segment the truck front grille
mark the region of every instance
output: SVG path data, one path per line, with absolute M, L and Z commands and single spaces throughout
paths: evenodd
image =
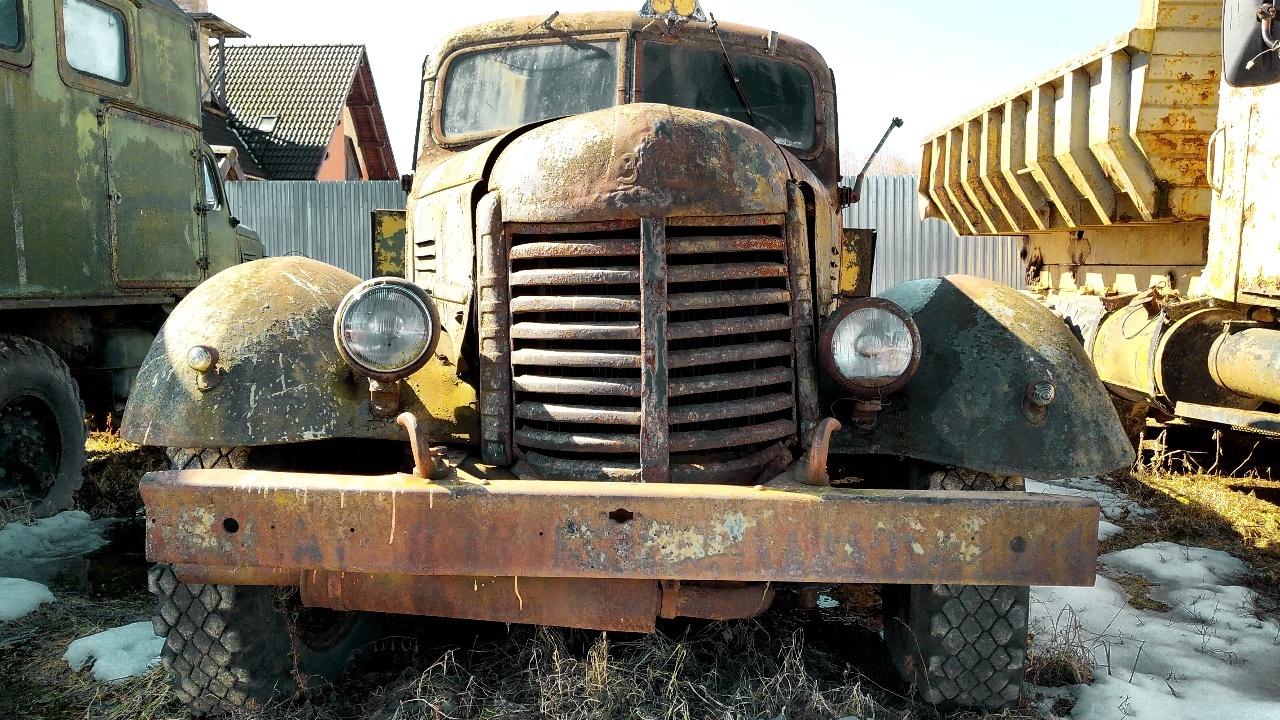
M 651 480 L 642 469 L 641 428 L 645 425 L 642 364 L 647 349 L 642 343 L 641 238 L 639 224 L 613 225 L 606 230 L 582 233 L 527 232 L 510 235 L 510 332 L 515 444 L 534 473 L 544 478 L 593 480 Z M 660 434 L 670 458 L 668 479 L 679 482 L 753 483 L 790 460 L 789 444 L 796 433 L 793 319 L 786 241 L 780 224 L 742 227 L 666 226 L 664 259 L 666 296 L 665 375 L 649 386 L 666 389 L 666 425 Z

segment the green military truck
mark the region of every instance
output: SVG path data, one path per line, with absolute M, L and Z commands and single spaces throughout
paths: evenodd
M 169 0 L 0 0 L 0 513 L 45 515 L 68 507 L 81 480 L 85 438 L 85 409 L 101 414 L 122 410 L 137 370 L 168 311 L 197 284 L 219 270 L 264 255 L 260 241 L 231 217 L 212 155 L 201 142 L 197 35 L 192 21 Z
M 870 247 L 841 229 L 840 208 L 857 194 L 840 186 L 834 74 L 813 47 L 775 31 L 708 21 L 696 2 L 651 1 L 638 13 L 604 12 L 502 20 L 457 31 L 425 62 L 403 276 L 366 281 L 306 258 L 272 258 L 225 271 L 178 304 L 143 364 L 121 428 L 130 441 L 173 448 L 174 467 L 142 479 L 156 626 L 178 695 L 197 713 L 254 708 L 307 675 L 334 676 L 383 612 L 637 632 L 653 632 L 657 618 L 744 618 L 762 613 L 779 592 L 849 583 L 883 584 L 886 642 L 903 676 L 927 700 L 945 707 L 1001 708 L 1019 699 L 1027 645 L 1028 585 L 1093 583 L 1098 509 L 1093 500 L 1024 493 L 1022 480 L 1108 472 L 1133 459 L 1115 412 L 1078 342 L 1051 311 L 1004 286 L 964 276 L 917 281 L 868 298 Z
M 1246 433 L 1256 439 L 1280 437 L 1280 208 L 1275 193 L 1280 151 L 1275 125 L 1280 109 L 1280 56 L 1273 0 L 1144 0 L 1136 28 L 981 106 L 925 139 L 921 191 L 931 215 L 945 219 L 961 234 L 1025 234 L 1029 286 L 1070 323 L 1126 418 L 1134 440 L 1149 432 L 1148 447 L 1159 449 L 1161 428 L 1190 425 Z

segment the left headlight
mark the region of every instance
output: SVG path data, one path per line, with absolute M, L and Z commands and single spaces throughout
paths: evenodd
M 407 281 L 394 278 L 377 278 L 362 283 L 354 288 L 344 297 L 335 314 L 334 331 L 337 347 L 344 360 L 359 373 L 379 381 L 392 382 L 408 376 L 423 366 L 430 357 L 438 339 L 439 324 L 433 299 L 419 287 Z
M 830 377 L 850 391 L 855 397 L 876 398 L 898 390 L 910 380 L 918 366 L 920 355 L 920 335 L 914 320 L 897 304 L 882 298 L 861 298 L 843 305 L 830 319 L 820 338 L 819 355 L 824 369 Z

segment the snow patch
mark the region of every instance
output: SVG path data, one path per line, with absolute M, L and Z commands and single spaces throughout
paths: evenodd
M 1100 542 L 1123 533 L 1124 528 L 1108 521 L 1100 519 L 1097 534 L 1098 541 Z
M 8 576 L 16 576 L 39 580 L 46 579 L 56 571 L 58 561 L 87 554 L 105 546 L 109 542 L 102 536 L 115 519 L 94 520 L 84 511 L 65 511 L 52 517 L 41 519 L 29 525 L 18 522 L 7 523 L 0 531 L 0 572 Z
M 0 581 L 0 621 L 11 621 L 24 616 L 35 610 L 43 603 L 51 603 L 55 601 L 55 597 L 45 585 L 24 579 L 3 577 Z
M 1042 482 L 1026 480 L 1026 492 L 1043 493 L 1092 498 L 1098 501 L 1102 509 L 1102 516 L 1109 521 L 1123 520 L 1127 517 L 1141 517 L 1151 514 L 1152 510 L 1140 505 L 1122 493 L 1104 484 L 1095 477 L 1084 477 Z
M 80 671 L 93 659 L 93 676 L 100 681 L 113 681 L 144 674 L 157 664 L 165 639 L 155 635 L 152 622 L 143 621 L 111 629 L 73 641 L 62 657 L 74 670 Z
M 1159 718 L 1222 717 L 1225 709 L 1232 718 L 1255 720 L 1280 718 L 1280 622 L 1254 617 L 1255 595 L 1248 589 L 1228 584 L 1245 570 L 1244 564 L 1224 553 L 1163 542 L 1101 556 L 1100 561 L 1109 567 L 1142 576 L 1154 584 L 1149 591 L 1152 598 L 1169 604 L 1172 609 L 1165 613 L 1137 609 L 1127 605 L 1128 594 L 1113 581 L 1100 576 L 1091 588 L 1032 587 L 1031 626 L 1039 638 L 1051 637 L 1053 628 L 1077 619 L 1094 662 L 1095 684 L 1051 690 L 1038 689 L 1051 697 L 1062 697 L 1065 690 L 1078 701 L 1070 716 L 1074 720 L 1113 720 L 1118 717 Z

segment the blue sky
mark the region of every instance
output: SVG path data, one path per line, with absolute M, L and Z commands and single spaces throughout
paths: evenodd
M 1134 27 L 1142 0 L 1072 0 L 1066 3 L 1019 0 L 969 0 L 965 2 L 918 2 L 879 0 L 701 0 L 704 8 L 719 19 L 777 30 L 815 45 L 835 71 L 838 84 L 841 143 L 848 156 L 868 153 L 894 114 L 907 121 L 885 150 L 915 160 L 920 138 L 968 110 Z M 478 0 L 468 3 L 431 0 L 209 0 L 209 10 L 251 34 L 250 43 L 365 43 L 400 171 L 409 172 L 418 95 L 417 80 L 423 56 L 453 29 L 495 18 L 603 9 L 639 9 L 642 0 Z

